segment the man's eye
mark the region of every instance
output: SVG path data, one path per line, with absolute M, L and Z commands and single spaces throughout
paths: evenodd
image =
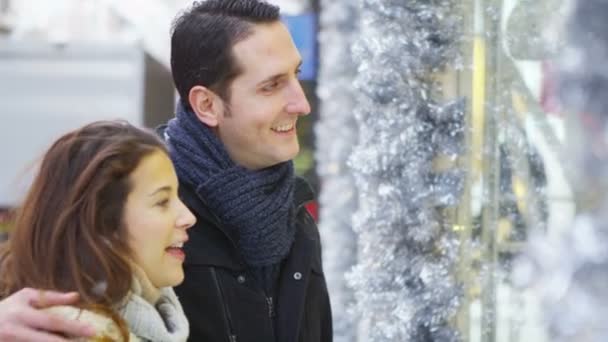
M 262 88 L 262 90 L 268 92 L 273 90 L 277 88 L 279 84 L 279 82 L 275 82 L 277 81 L 270 83 L 266 85 Z
M 302 72 L 301 68 L 298 68 L 296 71 L 296 75 L 298 75 L 299 76 Z

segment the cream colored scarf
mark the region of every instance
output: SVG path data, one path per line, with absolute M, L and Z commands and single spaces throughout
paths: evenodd
M 162 342 L 183 342 L 187 340 L 189 333 L 189 325 L 180 303 L 172 288 L 168 287 L 159 289 L 153 286 L 146 274 L 140 267 L 133 265 L 134 277 L 132 289 L 125 302 L 117 308 L 118 312 L 128 324 L 131 332 L 140 338 L 145 341 Z

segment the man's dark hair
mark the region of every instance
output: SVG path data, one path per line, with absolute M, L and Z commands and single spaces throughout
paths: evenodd
M 180 14 L 176 19 L 173 25 L 171 41 L 171 65 L 174 82 L 178 92 L 184 104 L 189 108 L 188 95 L 191 88 L 197 85 L 202 85 L 210 89 L 220 96 L 224 101 L 228 101 L 230 97 L 228 89 L 231 82 L 241 71 L 232 53 L 232 48 L 236 43 L 245 39 L 251 35 L 253 25 L 260 23 L 270 23 L 280 20 L 280 12 L 278 7 L 259 0 L 208 0 L 194 3 L 191 8 Z

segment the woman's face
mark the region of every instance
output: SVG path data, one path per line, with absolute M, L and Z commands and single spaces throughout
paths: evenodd
M 186 230 L 196 222 L 195 218 L 178 197 L 178 180 L 172 162 L 164 152 L 159 150 L 144 157 L 129 177 L 132 185 L 132 190 L 127 197 L 124 218 L 129 238 L 129 245 L 134 255 L 134 261 L 143 269 L 154 286 L 158 288 L 179 285 L 183 280 L 184 276 L 182 266 L 185 257 L 182 247 L 188 238 Z

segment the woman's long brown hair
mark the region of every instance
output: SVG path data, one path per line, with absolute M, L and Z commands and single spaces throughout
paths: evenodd
M 71 132 L 58 139 L 44 155 L 38 172 L 22 205 L 17 211 L 15 225 L 9 239 L 0 252 L 0 295 L 4 297 L 26 287 L 49 290 L 66 291 L 76 291 L 80 294 L 82 307 L 112 307 L 124 299 L 131 287 L 132 273 L 129 260 L 131 255 L 127 242 L 127 234 L 123 222 L 123 212 L 127 197 L 132 187 L 128 177 L 146 155 L 159 150 L 166 152 L 164 145 L 154 134 L 121 121 L 100 121 Z

